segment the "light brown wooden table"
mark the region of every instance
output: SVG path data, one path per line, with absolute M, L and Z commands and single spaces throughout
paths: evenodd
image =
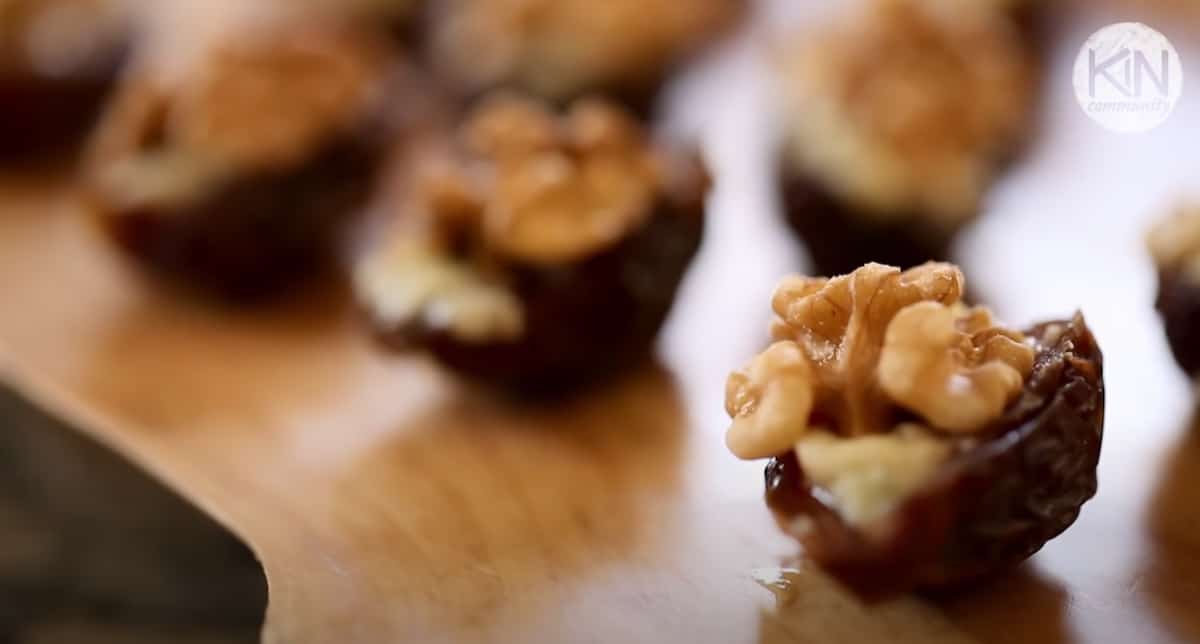
M 1189 185 L 1200 193 L 1200 91 L 1189 91 L 1168 127 L 1139 137 L 1117 137 L 1095 128 L 1074 105 L 1067 72 L 1085 34 L 1119 15 L 1097 13 L 1063 26 L 1048 83 L 1043 136 L 991 200 L 988 215 L 965 236 L 959 254 L 976 290 L 1016 324 L 1084 309 L 1106 350 L 1110 399 L 1099 493 L 1072 528 L 1017 571 L 973 592 L 935 600 L 912 597 L 867 608 L 800 561 L 794 544 L 777 533 L 761 501 L 761 463 L 739 463 L 723 450 L 722 380 L 763 342 L 768 293 L 778 276 L 804 266 L 793 241 L 776 220 L 758 148 L 764 140 L 752 62 L 742 48 L 695 80 L 680 123 L 704 126 L 720 181 L 706 244 L 663 339 L 659 360 L 621 381 L 552 409 L 521 409 L 460 387 L 421 358 L 384 356 L 365 337 L 342 296 L 316 296 L 267 312 L 231 314 L 191 302 L 148 283 L 95 237 L 60 180 L 7 178 L 0 185 L 0 374 L 23 393 L 152 473 L 249 542 L 265 566 L 271 590 L 265 639 L 296 644 L 459 641 L 554 642 L 1173 642 L 1200 641 L 1200 429 L 1192 430 L 1192 389 L 1171 363 L 1151 306 L 1154 279 L 1139 242 L 1145 224 Z M 793 565 L 792 590 L 782 601 L 754 580 Z M 1187 63 L 1200 70 L 1200 49 L 1181 24 L 1168 26 Z

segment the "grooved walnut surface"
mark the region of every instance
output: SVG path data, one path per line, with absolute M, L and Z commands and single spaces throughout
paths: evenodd
M 866 607 L 802 564 L 783 603 L 754 581 L 761 571 L 791 564 L 797 548 L 774 527 L 761 498 L 761 463 L 738 463 L 722 446 L 724 376 L 763 345 L 770 290 L 779 276 L 802 265 L 766 194 L 764 159 L 750 159 L 765 135 L 751 114 L 755 92 L 731 91 L 749 63 L 738 59 L 712 73 L 725 111 L 708 142 L 720 181 L 706 243 L 662 341 L 660 361 L 619 382 L 552 409 L 522 409 L 458 386 L 422 359 L 382 355 L 367 339 L 341 296 L 323 294 L 257 313 L 224 313 L 161 288 L 121 261 L 94 233 L 59 179 L 0 179 L 0 374 L 20 391 L 154 474 L 244 538 L 262 558 L 271 589 L 266 641 L 294 644 L 412 642 L 1013 642 L 1184 642 L 1200 640 L 1200 430 L 1193 430 L 1191 389 L 1172 364 L 1152 309 L 1153 273 L 1139 243 L 1143 227 L 1183 187 L 1200 185 L 1200 148 L 1200 98 L 1187 93 L 1167 127 L 1140 137 L 1115 137 L 1098 130 L 1074 107 L 1067 74 L 1074 44 L 1054 59 L 1042 138 L 990 202 L 988 215 L 963 238 L 960 251 L 971 288 L 1017 326 L 1083 309 L 1106 352 L 1110 397 L 1099 493 L 1072 528 L 1015 572 L 974 591 Z M 1060 42 L 1077 43 L 1111 15 L 1063 31 Z M 1197 50 L 1179 34 L 1184 60 Z

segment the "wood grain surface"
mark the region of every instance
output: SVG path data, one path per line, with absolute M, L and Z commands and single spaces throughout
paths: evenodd
M 80 211 L 62 178 L 7 177 L 0 185 L 0 374 L 23 393 L 143 467 L 243 537 L 261 558 L 271 587 L 265 641 L 301 644 L 403 642 L 1036 642 L 1200 642 L 1200 431 L 1192 430 L 1192 388 L 1172 365 L 1152 309 L 1153 273 L 1140 247 L 1144 225 L 1190 188 L 1200 193 L 1200 93 L 1188 91 L 1168 126 L 1143 136 L 1121 137 L 1099 130 L 1074 106 L 1069 67 L 1085 35 L 1122 15 L 1099 12 L 1077 16 L 1057 33 L 1040 135 L 960 245 L 961 260 L 976 291 L 1015 324 L 1084 310 L 1106 351 L 1110 401 L 1099 493 L 1074 527 L 1013 573 L 971 592 L 863 606 L 797 557 L 797 547 L 776 531 L 761 500 L 761 463 L 739 463 L 724 451 L 723 377 L 764 342 L 769 293 L 778 276 L 805 266 L 797 246 L 778 221 L 768 179 L 760 77 L 752 50 L 740 44 L 683 84 L 677 102 L 680 128 L 702 130 L 719 179 L 707 240 L 662 341 L 658 359 L 620 381 L 553 407 L 521 407 L 459 385 L 421 358 L 384 355 L 371 344 L 337 288 L 252 314 L 217 310 L 150 283 L 103 244 Z M 1165 30 L 1198 70 L 1200 47 L 1181 24 Z M 780 577 L 774 592 L 755 580 Z

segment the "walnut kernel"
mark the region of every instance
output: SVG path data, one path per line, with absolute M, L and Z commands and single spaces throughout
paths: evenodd
M 733 424 L 727 435 L 729 449 L 741 459 L 765 458 L 786 451 L 796 442 L 798 428 L 796 419 L 809 417 L 814 403 L 814 389 L 812 369 L 802 349 L 794 342 L 785 341 L 776 343 L 751 361 L 747 367 L 731 375 L 727 382 L 726 407 Z
M 537 264 L 556 264 L 572 261 L 615 243 L 653 214 L 657 200 L 669 189 L 664 164 L 636 122 L 619 108 L 601 101 L 578 101 L 563 119 L 538 102 L 502 95 L 484 102 L 462 127 L 462 153 L 445 164 L 424 186 L 433 215 L 450 223 L 478 225 L 477 234 L 492 251 L 504 256 Z
M 384 60 L 382 53 L 360 43 L 349 35 L 303 30 L 268 43 L 236 42 L 219 46 L 199 64 L 192 78 L 180 86 L 167 125 L 173 141 L 186 149 L 197 150 L 239 167 L 281 167 L 299 162 L 330 137 L 344 132 L 365 116 L 378 99 Z
M 979 308 L 966 312 L 934 302 L 922 302 L 899 311 L 888 326 L 879 360 L 877 375 L 882 389 L 893 401 L 925 418 L 936 428 L 952 432 L 970 432 L 999 417 L 1007 405 L 1021 392 L 1024 381 L 1034 366 L 1034 349 L 1026 343 L 1022 334 L 995 326 L 988 311 Z
M 274 25 L 234 30 L 216 40 L 203 39 L 169 55 L 152 46 L 121 89 L 97 138 L 94 152 L 97 171 L 103 175 L 105 166 L 135 158 L 147 163 L 165 158 L 168 168 L 202 168 L 225 175 L 292 167 L 304 162 L 332 140 L 350 135 L 374 113 L 382 99 L 389 64 L 385 49 L 348 31 Z M 186 187 L 192 183 L 180 178 L 172 182 Z
M 843 433 L 854 436 L 872 432 L 882 421 L 887 406 L 874 375 L 887 327 L 898 310 L 921 301 L 956 303 L 962 295 L 964 278 L 956 266 L 932 263 L 903 272 L 896 268 L 871 263 L 848 275 L 830 279 L 786 278 L 773 297 L 772 305 L 779 318 L 772 331 L 776 340 L 793 340 L 799 344 L 814 367 L 815 379 L 824 412 L 836 420 Z
M 742 459 L 779 455 L 816 428 L 850 438 L 893 432 L 904 408 L 918 414 L 922 424 L 935 431 L 969 432 L 981 430 L 1000 415 L 1021 388 L 1033 365 L 1033 350 L 1019 333 L 997 326 L 986 309 L 968 309 L 959 304 L 965 283 L 961 272 L 953 265 L 932 263 L 906 271 L 871 263 L 848 275 L 831 279 L 785 278 L 772 299 L 777 318 L 771 331 L 777 343 L 728 380 L 726 404 L 733 421 L 726 439 L 730 449 Z

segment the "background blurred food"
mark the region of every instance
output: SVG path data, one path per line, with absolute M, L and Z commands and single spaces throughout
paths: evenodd
M 625 369 L 646 359 L 673 303 L 675 293 L 701 241 L 709 176 L 697 156 L 654 141 L 635 115 L 619 105 L 600 99 L 580 100 L 560 113 L 552 103 L 500 92 L 484 99 L 456 126 L 431 137 L 409 160 L 405 194 L 392 205 L 390 238 L 373 246 L 360 261 L 355 274 L 358 296 L 379 334 L 396 348 L 427 348 L 440 360 L 465 375 L 526 392 L 560 390 Z
M 364 209 L 393 133 L 390 117 L 401 65 L 382 35 L 348 25 L 290 18 L 276 22 L 232 27 L 195 48 L 147 46 L 126 74 L 96 136 L 85 173 L 89 201 L 113 239 L 130 254 L 174 278 L 240 301 L 268 296 L 331 267 L 348 224 Z
M 805 241 L 819 275 L 840 275 L 872 260 L 907 268 L 929 260 L 948 258 L 954 235 L 980 213 L 988 190 L 1030 134 L 1042 61 L 1030 26 L 1021 22 L 1008 7 L 994 8 L 984 3 L 944 3 L 933 0 L 883 0 L 864 4 L 827 24 L 805 27 L 792 35 L 779 54 L 777 92 L 781 98 L 782 146 L 779 179 L 787 218 Z
M 78 144 L 97 112 L 128 50 L 135 27 L 133 0 L 4 0 L 0 5 L 0 160 L 25 163 L 31 155 Z
M 730 30 L 746 12 L 748 0 L 677 0 L 669 2 L 647 2 L 635 0 L 436 0 L 430 4 L 430 18 L 426 26 L 433 66 L 448 82 L 469 94 L 499 86 L 518 88 L 552 100 L 567 100 L 587 93 L 604 92 L 625 98 L 636 104 L 649 107 L 662 83 L 690 54 L 711 43 L 715 37 Z

